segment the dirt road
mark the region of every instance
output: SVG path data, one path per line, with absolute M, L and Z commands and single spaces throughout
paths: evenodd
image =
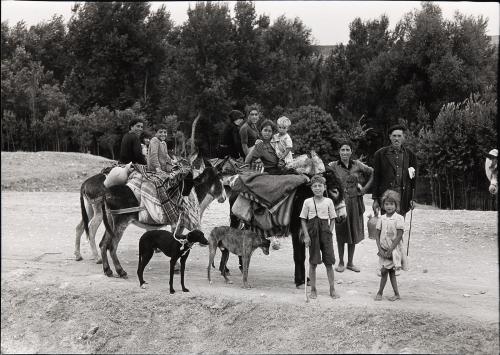
M 253 256 L 248 277 L 253 289 L 243 290 L 236 257 L 231 255 L 229 263 L 234 284 L 225 284 L 221 276 L 213 271 L 214 284 L 209 286 L 206 276 L 208 249 L 195 246 L 187 262 L 186 285 L 191 292 L 182 294 L 178 275 L 174 278 L 175 296 L 168 293 L 168 259 L 159 253 L 154 256 L 144 275 L 150 286 L 147 290 L 140 290 L 136 274 L 138 240 L 143 231 L 133 226 L 126 231 L 118 251 L 119 258 L 129 275 L 129 279 L 109 278 L 103 275 L 102 266 L 94 263 L 88 244 L 82 237 L 82 261 L 74 262 L 75 227 L 79 220 L 79 200 L 76 192 L 2 192 L 2 233 L 1 352 L 154 353 L 268 353 L 310 352 L 499 353 L 497 212 L 449 211 L 421 208 L 414 210 L 410 250 L 410 270 L 397 278 L 403 300 L 392 303 L 386 299 L 393 291 L 388 283 L 383 302 L 375 302 L 373 298 L 378 287 L 376 246 L 373 240 L 366 239 L 357 246 L 355 258 L 361 272 L 335 273 L 337 290 L 342 298 L 335 300 L 328 298 L 328 284 L 324 267 L 318 267 L 318 299 L 305 304 L 303 291 L 294 287 L 291 239 L 281 240 L 281 249 L 266 256 L 259 250 Z M 204 216 L 203 231 L 207 234 L 213 226 L 228 224 L 228 205 L 214 202 Z

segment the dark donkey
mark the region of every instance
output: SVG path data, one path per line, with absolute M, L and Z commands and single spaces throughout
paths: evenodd
M 289 227 L 289 231 L 292 237 L 293 253 L 294 262 L 295 266 L 294 281 L 297 287 L 304 284 L 306 279 L 305 272 L 305 246 L 299 236 L 301 231 L 300 214 L 304 200 L 313 196 L 309 183 L 305 183 L 297 187 L 292 206 L 291 217 Z M 332 199 L 336 208 L 340 206 L 344 199 L 344 189 L 340 178 L 331 167 L 327 166 L 325 171 L 322 175 L 326 178 L 326 192 L 328 197 Z M 240 223 L 239 219 L 230 212 L 230 226 L 237 229 Z M 238 194 L 233 192 L 228 189 L 229 201 L 231 208 L 235 201 Z M 229 257 L 229 251 L 224 250 L 219 269 L 222 273 L 222 261 Z M 341 215 L 336 220 L 340 222 L 346 217 Z M 241 264 L 241 256 L 240 258 L 240 266 Z
M 100 247 L 104 273 L 108 276 L 112 276 L 113 273 L 109 266 L 107 255 L 107 250 L 109 250 L 116 271 L 120 277 L 126 277 L 127 273 L 122 268 L 116 254 L 118 245 L 125 230 L 130 223 L 148 230 L 161 228 L 163 225 L 150 225 L 142 223 L 138 221 L 138 212 L 133 212 L 117 214 L 111 214 L 110 210 L 118 210 L 139 207 L 139 203 L 131 189 L 127 185 L 111 186 L 106 193 L 102 202 L 103 218 L 106 231 L 99 245 Z M 194 187 L 200 207 L 200 222 L 204 211 L 208 204 L 217 198 L 219 203 L 225 202 L 226 196 L 222 181 L 222 177 L 217 168 L 209 166 L 205 168 L 201 174 L 193 180 Z M 190 193 L 183 188 L 183 195 L 187 195 Z M 173 230 L 175 229 L 174 224 L 178 221 L 172 221 L 171 225 Z M 111 218 L 111 223 L 107 220 Z

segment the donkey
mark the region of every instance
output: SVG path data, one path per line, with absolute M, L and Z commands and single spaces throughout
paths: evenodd
M 85 231 L 91 247 L 92 253 L 97 264 L 102 262 L 101 258 L 96 248 L 95 237 L 98 228 L 102 221 L 102 211 L 100 204 L 105 193 L 106 189 L 104 185 L 104 181 L 106 177 L 105 173 L 109 173 L 112 167 L 103 169 L 101 173 L 90 177 L 83 182 L 80 189 L 80 202 L 82 218 L 76 228 L 75 250 L 74 253 L 76 261 L 79 261 L 83 259 L 80 252 L 80 242 L 82 234 Z
M 103 219 L 106 230 L 104 235 L 99 245 L 100 247 L 104 274 L 110 276 L 114 275 L 108 263 L 107 252 L 108 249 L 117 273 L 121 277 L 126 278 L 127 274 L 123 269 L 117 257 L 117 248 L 125 230 L 130 223 L 147 230 L 156 229 L 163 227 L 162 225 L 150 225 L 139 222 L 139 217 L 138 212 L 130 212 L 118 214 L 111 214 L 110 210 L 118 210 L 130 208 L 139 207 L 139 203 L 131 189 L 127 185 L 110 186 L 103 199 L 102 204 Z M 200 221 L 206 207 L 215 199 L 222 204 L 226 199 L 226 194 L 223 186 L 222 177 L 217 168 L 209 166 L 205 168 L 201 174 L 193 180 L 194 187 L 200 206 Z M 177 222 L 172 221 L 171 225 Z
M 314 196 L 309 184 L 305 183 L 297 187 L 293 202 L 289 227 L 289 231 L 292 237 L 293 255 L 295 267 L 294 280 L 297 287 L 305 283 L 306 278 L 305 271 L 305 246 L 300 237 L 301 226 L 299 218 L 303 203 L 305 199 Z M 330 167 L 326 166 L 326 171 L 322 174 L 326 180 L 326 195 L 332 199 L 336 208 L 341 206 L 344 199 L 344 188 L 341 180 L 337 173 Z M 228 259 L 229 250 L 222 251 L 221 264 L 218 270 L 227 274 L 228 270 L 224 270 L 223 261 Z M 230 211 L 235 201 L 238 194 L 228 188 Z M 230 212 L 230 226 L 236 229 L 240 223 L 237 217 Z M 342 222 L 346 214 L 338 214 L 337 221 Z M 240 256 L 240 270 L 242 270 L 242 260 Z

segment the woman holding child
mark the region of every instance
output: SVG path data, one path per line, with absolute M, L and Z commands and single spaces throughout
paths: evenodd
M 364 225 L 363 214 L 365 210 L 364 206 L 363 197 L 364 193 L 370 188 L 373 180 L 373 169 L 362 163 L 361 161 L 352 159 L 353 147 L 352 142 L 346 140 L 340 143 L 340 160 L 332 162 L 328 165 L 333 168 L 341 179 L 344 186 L 347 215 L 346 219 L 341 223 L 335 225 L 339 255 L 339 265 L 334 269 L 338 272 L 343 272 L 345 268 L 355 272 L 360 272 L 359 268 L 353 264 L 355 245 L 364 239 Z M 344 264 L 344 247 L 347 242 L 348 252 L 348 259 L 346 268 Z M 362 187 L 363 181 L 368 177 L 367 183 Z

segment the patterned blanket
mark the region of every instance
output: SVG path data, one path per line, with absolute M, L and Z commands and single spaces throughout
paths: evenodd
M 191 172 L 190 167 L 186 165 L 179 165 L 172 173 L 148 171 L 144 165 L 133 164 L 134 170 L 129 176 L 127 186 L 133 191 L 141 206 L 145 207 L 146 211 L 139 212 L 139 221 L 143 223 L 164 225 L 177 223 L 181 214 L 180 225 L 190 230 L 199 228 L 200 224 L 199 218 L 200 210 L 197 198 L 193 188 L 188 197 L 182 196 L 183 182 L 184 178 Z

